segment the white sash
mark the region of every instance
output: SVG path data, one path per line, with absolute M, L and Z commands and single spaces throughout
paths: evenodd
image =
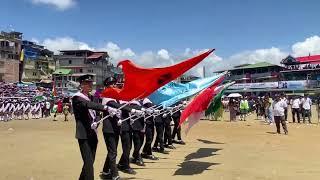
M 88 97 L 79 91 L 79 92 L 76 93 L 72 96 L 74 97 L 75 96 L 80 97 L 88 101 L 91 101 Z M 90 115 L 93 121 L 94 123 L 96 119 L 96 114 L 95 110 L 89 109 L 88 110 Z
M 15 110 L 15 108 L 14 104 L 11 104 L 9 111 L 10 112 Z
M 30 104 L 28 102 L 27 104 L 24 108 L 23 111 L 25 112 L 30 108 Z
M 3 112 L 6 112 L 8 109 L 10 105 L 10 103 L 7 103 L 3 110 Z
M 23 103 L 18 106 L 18 111 L 25 109 L 24 108 L 24 104 Z
M 0 112 L 5 112 L 3 111 L 4 109 L 4 105 L 3 103 L 0 109 Z

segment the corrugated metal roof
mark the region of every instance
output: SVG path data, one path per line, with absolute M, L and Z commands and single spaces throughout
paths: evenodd
M 257 68 L 266 67 L 275 66 L 279 66 L 277 65 L 266 62 L 258 62 L 258 63 L 247 65 L 242 67 L 234 68 L 234 70 L 237 69 L 248 69 Z
M 55 74 L 59 74 L 66 75 L 71 74 L 71 71 L 73 70 L 69 69 L 57 69 L 52 73 Z

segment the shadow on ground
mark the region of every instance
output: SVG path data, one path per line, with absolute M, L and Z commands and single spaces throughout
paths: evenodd
M 203 173 L 206 170 L 211 170 L 208 168 L 214 165 L 219 165 L 219 163 L 202 162 L 196 161 L 186 161 L 178 165 L 181 167 L 175 171 L 174 176 L 177 175 L 194 175 Z
M 185 157 L 185 161 L 189 161 L 193 159 L 196 159 L 208 157 L 216 155 L 217 154 L 213 154 L 216 152 L 222 149 L 216 148 L 200 148 L 195 152 L 190 154 Z
M 198 141 L 203 143 L 206 144 L 223 144 L 225 143 L 215 142 L 211 141 L 202 139 L 197 139 Z

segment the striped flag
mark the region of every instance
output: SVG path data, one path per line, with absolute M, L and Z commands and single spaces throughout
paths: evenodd
M 207 108 L 208 109 L 212 104 L 212 112 L 217 111 L 219 108 L 219 100 L 221 104 L 221 96 L 222 96 L 225 89 L 226 89 L 234 83 L 229 83 L 224 85 L 218 86 L 218 84 L 214 85 L 206 89 L 193 99 L 191 103 L 185 108 L 181 115 L 179 125 L 180 125 L 188 119 L 188 126 L 186 130 L 186 134 L 188 133 L 191 128 L 192 127 L 198 122 L 199 122 L 201 118 L 205 116 Z

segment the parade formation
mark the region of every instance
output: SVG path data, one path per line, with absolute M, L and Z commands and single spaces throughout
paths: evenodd
M 149 1 L 145 0 L 133 1 L 29 0 L 20 1 L 3 0 L 0 7 L 0 126 L 0 180 L 68 180 L 72 179 L 89 180 L 159 179 L 164 180 L 208 179 L 231 180 L 318 180 L 320 176 L 320 144 L 316 143 L 320 137 L 320 26 L 318 22 L 320 1 L 233 1 L 169 1 Z

